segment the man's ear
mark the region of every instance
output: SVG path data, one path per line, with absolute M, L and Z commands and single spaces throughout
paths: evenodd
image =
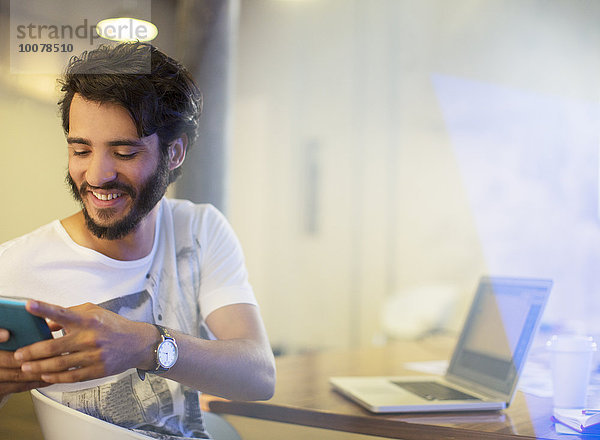
M 169 170 L 173 170 L 181 166 L 184 161 L 186 154 L 188 142 L 188 137 L 184 132 L 181 136 L 170 143 L 168 151 L 169 163 Z

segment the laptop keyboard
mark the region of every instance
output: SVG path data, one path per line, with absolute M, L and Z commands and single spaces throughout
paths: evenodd
M 446 386 L 436 382 L 403 382 L 400 381 L 392 383 L 427 400 L 433 401 L 434 400 L 481 400 L 476 397 Z

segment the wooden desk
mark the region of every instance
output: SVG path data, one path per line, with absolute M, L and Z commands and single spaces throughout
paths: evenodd
M 332 376 L 357 375 L 391 375 L 404 372 L 403 363 L 407 361 L 423 361 L 449 358 L 453 345 L 452 340 L 439 338 L 417 343 L 412 342 L 398 343 L 388 347 L 319 353 L 282 357 L 277 360 L 278 379 L 274 398 L 267 402 L 246 402 L 228 401 L 210 397 L 206 400 L 209 410 L 213 412 L 355 433 L 408 440 L 445 439 L 470 439 L 485 440 L 489 439 L 534 438 L 578 440 L 579 436 L 557 434 L 550 419 L 552 408 L 551 399 L 540 398 L 518 392 L 512 404 L 507 410 L 495 412 L 474 412 L 456 413 L 375 415 L 355 404 L 331 389 L 327 379 Z

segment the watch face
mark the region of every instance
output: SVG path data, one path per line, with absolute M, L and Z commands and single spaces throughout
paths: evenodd
M 176 345 L 173 340 L 167 339 L 159 345 L 157 352 L 159 364 L 164 368 L 171 368 L 175 363 L 177 359 L 178 355 L 178 350 Z

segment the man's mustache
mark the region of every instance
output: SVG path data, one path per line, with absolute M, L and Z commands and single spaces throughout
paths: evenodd
M 137 194 L 134 188 L 128 185 L 118 182 L 111 182 L 101 186 L 93 186 L 84 181 L 79 188 L 79 192 L 82 196 L 87 192 L 98 190 L 108 191 L 112 190 L 116 190 L 128 194 L 133 200 Z

